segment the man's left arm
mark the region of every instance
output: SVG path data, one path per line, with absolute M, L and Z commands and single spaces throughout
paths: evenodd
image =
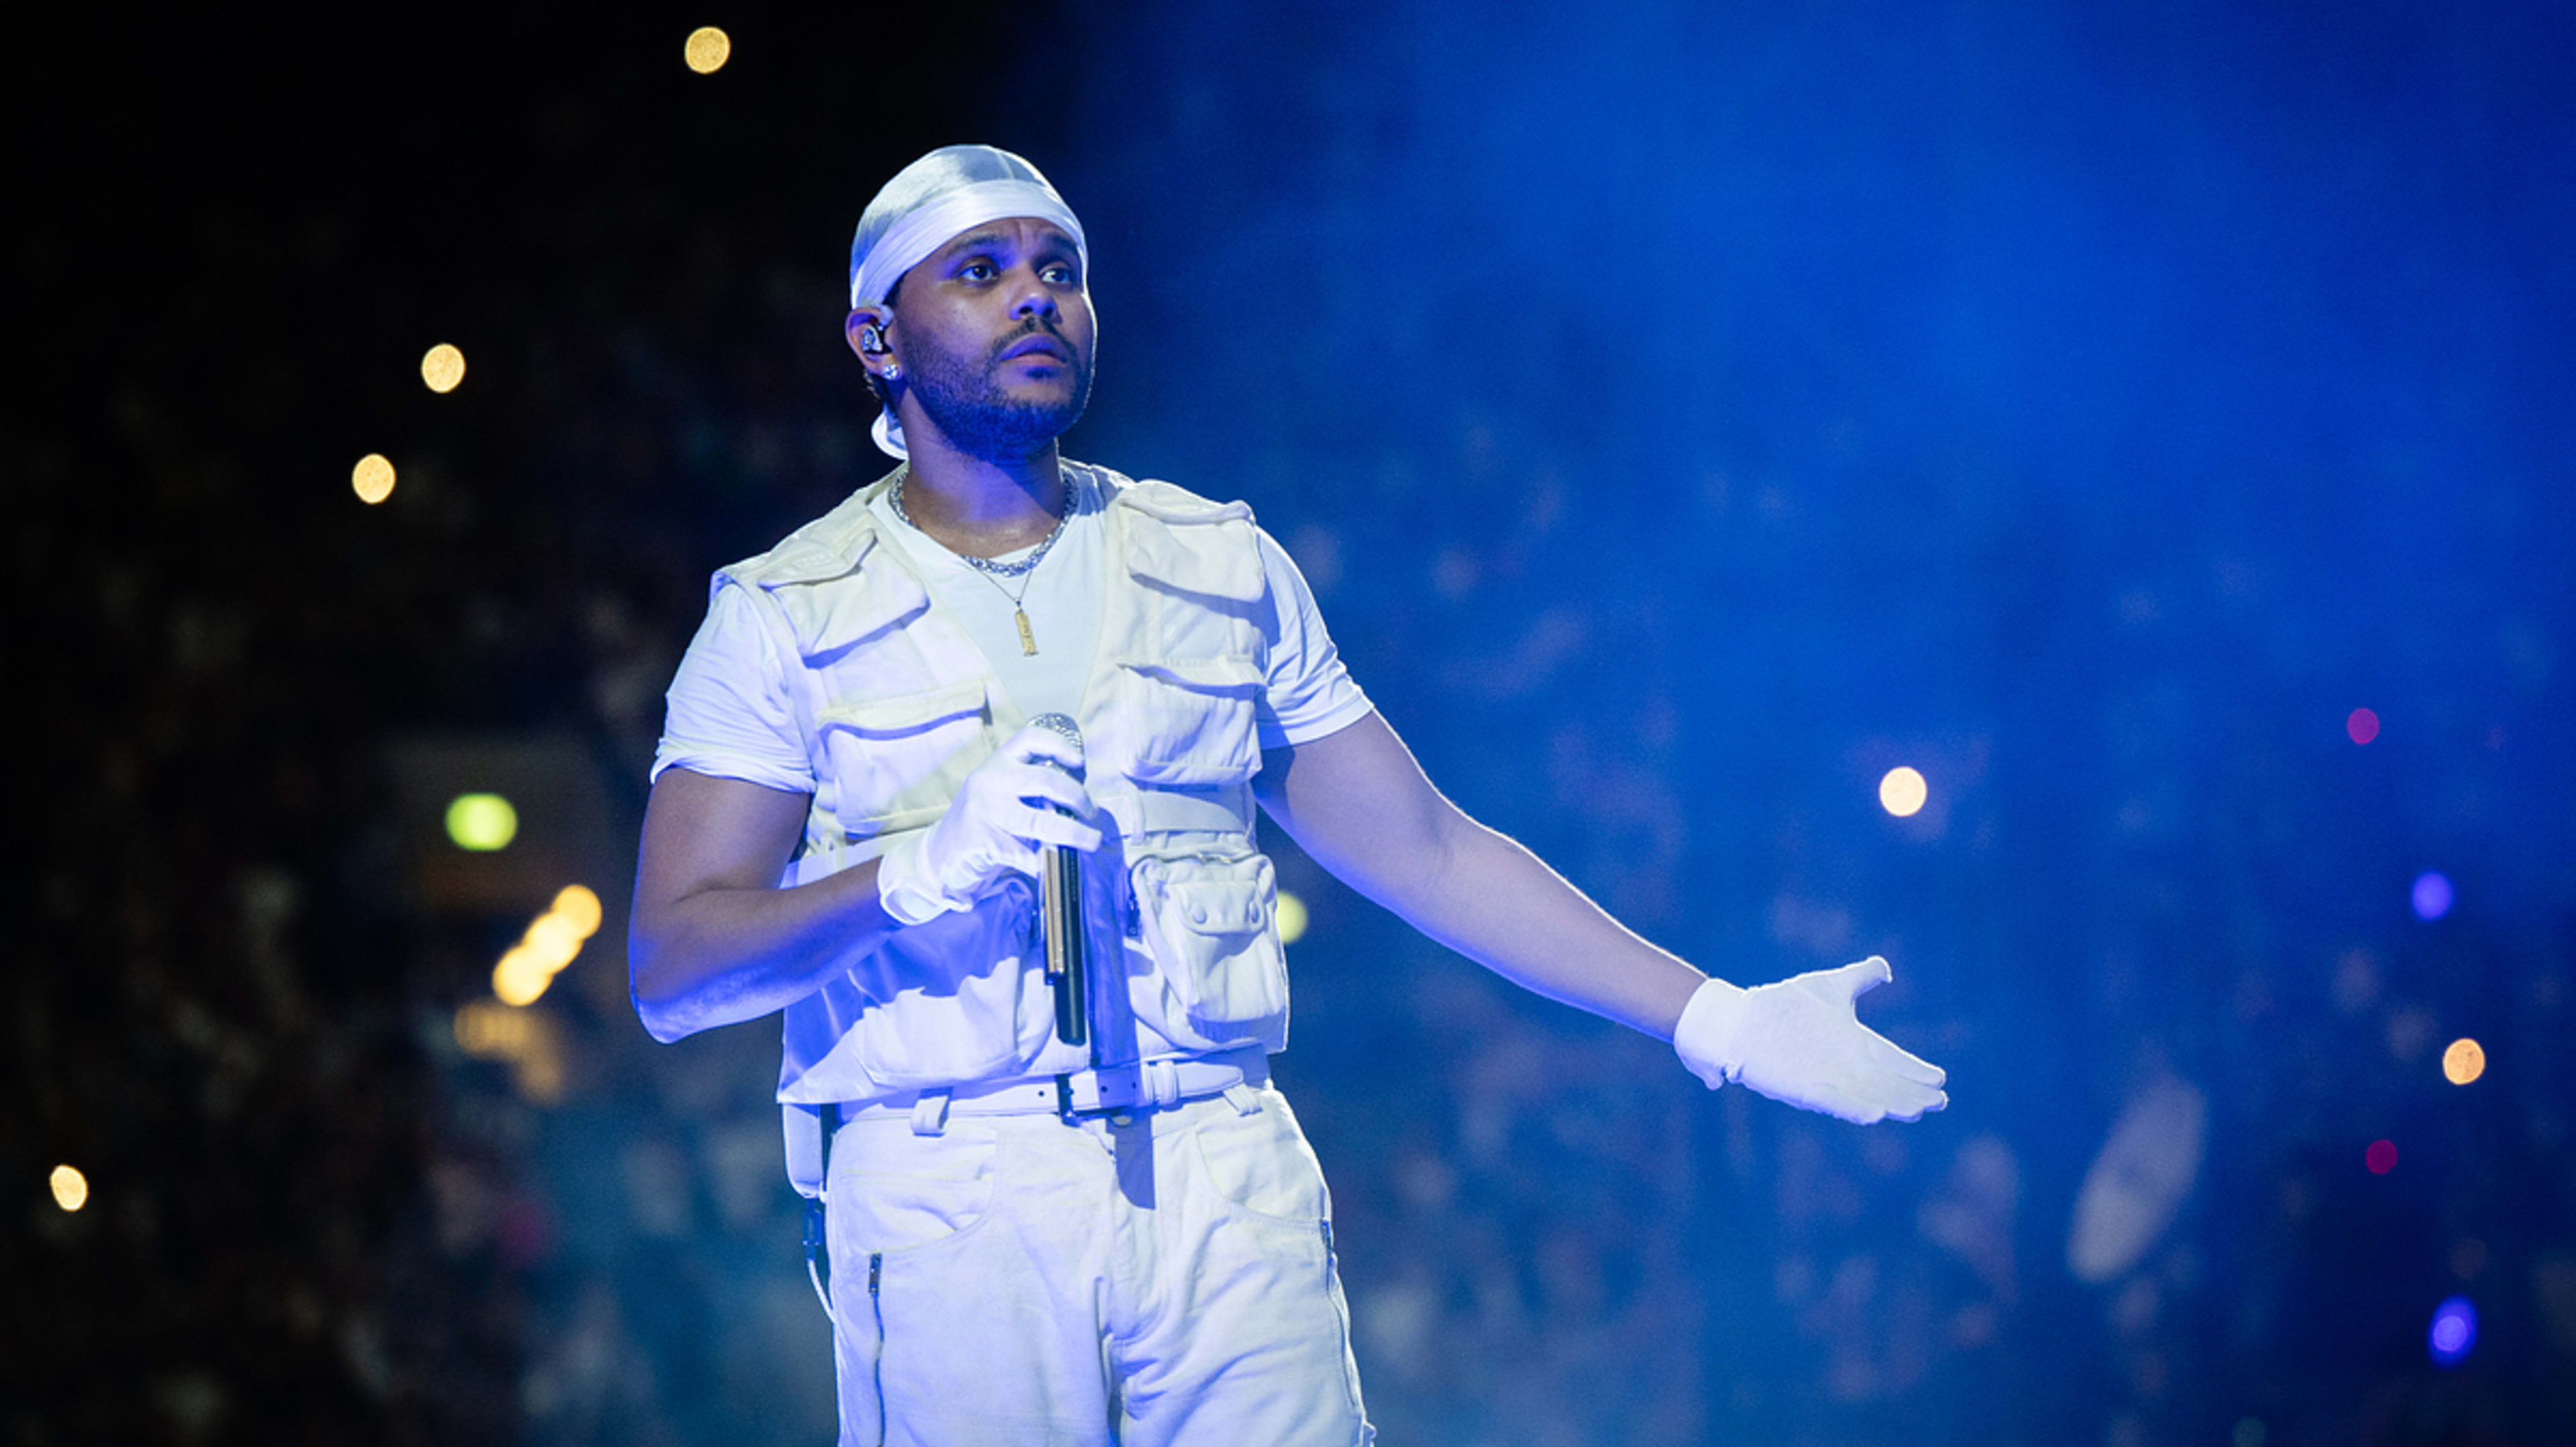
M 1946 1104 L 1943 1073 L 1857 1023 L 1851 1000 L 1887 978 L 1887 965 L 1877 958 L 1748 990 L 1717 981 L 1628 930 L 1520 844 L 1468 817 L 1433 787 L 1411 752 L 1373 710 L 1349 726 L 1297 746 L 1268 750 L 1254 788 L 1263 805 L 1298 844 L 1336 876 L 1436 940 L 1526 988 L 1674 1043 L 1685 1062 L 1712 1086 L 1737 1079 L 1767 1096 L 1850 1120 L 1912 1119 Z

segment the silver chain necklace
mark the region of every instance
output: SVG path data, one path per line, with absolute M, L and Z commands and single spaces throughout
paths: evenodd
M 1007 563 L 949 550 L 956 557 L 994 585 L 1014 607 L 1014 620 L 1025 657 L 1039 652 L 1023 603 L 1032 581 L 1034 571 L 1062 535 L 1076 506 L 1075 485 L 1065 478 L 1065 501 L 1052 530 L 1025 559 Z M 888 497 L 893 511 L 905 525 L 928 535 L 909 515 L 902 500 L 903 487 L 909 476 L 908 466 L 897 475 Z M 1020 579 L 1019 591 L 1014 595 L 1003 579 Z

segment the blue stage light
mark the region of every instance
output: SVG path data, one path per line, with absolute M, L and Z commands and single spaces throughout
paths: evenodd
M 2456 1296 L 2444 1300 L 2435 1310 L 2428 1336 L 2429 1350 L 2434 1363 L 2446 1367 L 2455 1365 L 2466 1357 L 2474 1345 L 2477 1333 L 2477 1317 L 2473 1304 L 2465 1297 Z
M 2411 892 L 2412 907 L 2419 919 L 2428 922 L 2440 919 L 2449 912 L 2454 902 L 2454 889 L 2447 877 L 2439 872 L 2427 871 L 2415 879 Z

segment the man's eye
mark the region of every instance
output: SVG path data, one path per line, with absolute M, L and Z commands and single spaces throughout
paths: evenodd
M 995 274 L 994 269 L 989 262 L 976 261 L 970 263 L 961 270 L 961 276 L 970 280 L 988 280 Z
M 1074 274 L 1071 267 L 1059 264 L 1046 268 L 1044 276 L 1050 283 L 1060 285 L 1072 285 L 1074 281 Z

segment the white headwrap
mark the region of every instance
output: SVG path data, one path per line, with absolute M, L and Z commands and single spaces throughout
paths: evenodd
M 1029 217 L 1051 222 L 1071 237 L 1086 275 L 1088 268 L 1085 234 L 1068 206 L 1033 164 L 1012 153 L 984 145 L 959 145 L 935 149 L 903 169 L 882 188 L 864 211 L 851 244 L 850 305 L 881 304 L 906 272 L 967 229 L 1002 218 Z M 880 448 L 898 458 L 908 456 L 899 423 L 889 408 L 875 422 L 871 432 Z

